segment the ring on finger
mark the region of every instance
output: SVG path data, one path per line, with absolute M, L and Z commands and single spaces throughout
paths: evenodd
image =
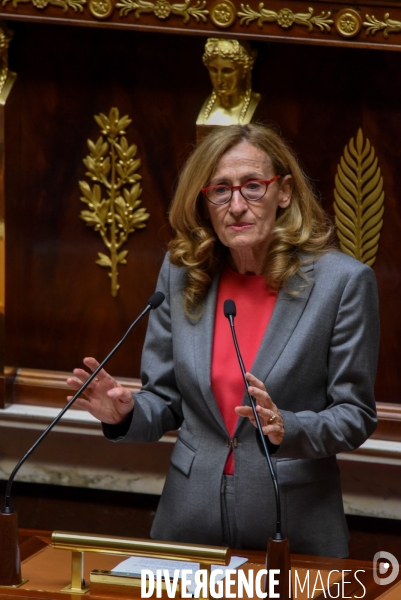
M 271 415 L 269 419 L 269 423 L 273 422 L 276 418 L 276 414 L 272 411 L 271 410 Z

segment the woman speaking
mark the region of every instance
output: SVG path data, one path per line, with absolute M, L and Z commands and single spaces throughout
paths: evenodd
M 275 531 L 275 501 L 273 487 L 265 459 L 256 443 L 254 422 L 223 307 L 225 299 L 234 299 L 237 308 L 236 329 L 250 387 L 273 458 L 281 494 L 283 531 L 290 541 L 290 552 L 337 557 L 347 557 L 348 533 L 343 508 L 336 453 L 356 449 L 376 428 L 374 385 L 379 339 L 378 306 L 375 278 L 371 268 L 333 249 L 330 243 L 331 227 L 293 153 L 273 130 L 257 125 L 218 127 L 198 145 L 184 166 L 170 212 L 170 221 L 175 233 L 156 286 L 167 297 L 163 305 L 151 313 L 142 358 L 142 390 L 132 395 L 103 370 L 76 403 L 102 421 L 105 435 L 115 441 L 155 442 L 168 430 L 180 429 L 151 533 L 157 539 L 265 550 L 268 537 Z M 86 370 L 76 368 L 67 383 L 76 390 L 89 377 Z M 94 358 L 83 360 L 90 372 L 99 365 Z

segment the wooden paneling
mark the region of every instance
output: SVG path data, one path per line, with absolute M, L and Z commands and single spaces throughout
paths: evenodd
M 52 485 L 24 484 L 16 482 L 13 492 L 13 505 L 18 512 L 19 522 L 20 527 L 37 528 L 46 528 L 52 531 L 56 530 L 77 531 L 110 535 L 129 535 L 141 538 L 148 538 L 152 523 L 159 499 L 158 496 L 99 490 L 90 490 L 82 488 L 71 488 Z M 0 481 L 0 491 L 4 494 L 4 485 Z
M 166 215 L 178 169 L 193 140 L 192 131 L 197 109 L 195 93 L 201 94 L 201 82 L 193 81 L 190 90 L 186 92 L 191 60 L 180 39 L 169 37 L 169 46 L 163 54 L 163 40 L 127 33 L 78 29 L 73 35 L 69 27 L 22 26 L 16 33 L 12 61 L 19 73 L 15 91 L 22 99 L 22 110 L 13 117 L 21 123 L 22 137 L 9 143 L 20 144 L 20 177 L 17 190 L 10 194 L 7 209 L 7 364 L 42 368 L 71 370 L 86 355 L 105 356 L 145 305 L 155 288 L 157 276 L 170 234 Z M 78 216 L 84 206 L 79 200 L 78 181 L 85 178 L 85 168 L 81 160 L 88 154 L 86 138 L 97 139 L 100 131 L 92 116 L 108 110 L 117 105 L 121 115 L 129 114 L 133 122 L 127 133 L 129 142 L 137 144 L 142 166 L 143 205 L 151 215 L 146 229 L 133 233 L 128 244 L 128 265 L 119 268 L 121 289 L 118 298 L 111 298 L 107 270 L 95 265 L 98 251 L 105 251 L 99 235 L 85 226 Z M 131 336 L 111 367 L 119 375 L 138 375 L 141 349 L 147 323 L 145 319 Z M 180 68 L 170 68 L 180 60 Z M 203 44 L 198 40 L 199 54 Z
M 8 148 L 6 232 L 6 365 L 31 369 L 70 371 L 86 354 L 103 358 L 120 338 L 154 291 L 157 275 L 170 235 L 167 213 L 177 175 L 196 138 L 195 120 L 211 85 L 201 59 L 205 39 L 201 37 L 41 25 L 33 23 L 14 23 L 15 35 L 10 50 L 10 67 L 19 74 L 11 96 L 6 132 Z M 377 386 L 378 402 L 400 403 L 401 375 L 398 356 L 401 336 L 401 245 L 400 241 L 401 215 L 399 204 L 401 148 L 401 85 L 398 53 L 254 42 L 259 53 L 254 72 L 254 89 L 263 95 L 255 118 L 278 127 L 293 146 L 322 196 L 323 204 L 331 215 L 335 172 L 344 147 L 360 128 L 375 148 L 384 181 L 385 199 L 384 225 L 375 267 L 381 299 L 382 339 Z M 104 250 L 99 236 L 78 218 L 83 207 L 77 182 L 85 177 L 86 138 L 96 139 L 100 132 L 92 116 L 115 106 L 134 120 L 126 135 L 130 143 L 137 143 L 142 165 L 143 205 L 151 215 L 146 228 L 133 234 L 128 243 L 128 265 L 119 268 L 121 288 L 118 297 L 112 299 L 107 271 L 96 265 L 97 252 Z M 141 323 L 109 366 L 114 375 L 132 378 L 139 377 L 140 354 L 146 326 Z
M 391 441 L 400 441 L 401 423 L 401 405 L 394 403 L 377 403 L 377 409 L 379 422 L 377 430 L 373 435 L 374 438 Z
M 21 368 L 14 370 L 6 369 L 7 392 L 8 402 L 16 404 L 57 407 L 64 407 L 67 395 L 73 395 L 73 391 L 66 385 L 66 380 L 70 373 L 61 371 L 52 371 L 33 369 L 27 369 Z M 118 383 L 134 392 L 138 391 L 142 385 L 140 379 L 121 378 L 117 378 Z

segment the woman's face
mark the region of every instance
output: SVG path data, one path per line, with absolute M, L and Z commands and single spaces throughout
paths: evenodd
M 231 60 L 220 57 L 217 57 L 209 62 L 208 69 L 213 87 L 218 97 L 223 96 L 227 97 L 238 91 L 241 86 L 241 81 L 243 78 L 242 69 Z
M 276 219 L 278 208 L 285 208 L 290 204 L 292 188 L 292 178 L 290 174 L 269 185 L 263 198 L 253 202 L 248 201 L 240 194 L 239 190 L 233 192 L 230 202 L 223 205 L 217 206 L 205 200 L 212 225 L 222 244 L 229 248 L 234 259 L 236 254 L 247 253 L 251 250 L 252 255 L 258 255 L 263 259 L 270 243 Z M 224 184 L 232 186 L 241 185 L 251 180 L 267 180 L 275 177 L 271 159 L 266 153 L 244 140 L 226 152 L 219 161 L 208 185 L 217 185 Z

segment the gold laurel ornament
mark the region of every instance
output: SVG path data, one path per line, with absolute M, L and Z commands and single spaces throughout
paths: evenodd
M 142 160 L 136 158 L 137 145 L 128 145 L 125 129 L 133 122 L 127 115 L 120 118 L 118 108 L 111 108 L 109 116 L 103 114 L 93 117 L 101 129 L 101 135 L 94 144 L 92 140 L 87 141 L 90 153 L 83 161 L 87 169 L 86 175 L 95 184 L 91 187 L 86 181 L 80 181 L 79 186 L 83 196 L 79 199 L 89 207 L 81 212 L 79 217 L 85 221 L 87 226 L 92 227 L 99 233 L 110 255 L 98 252 L 97 265 L 110 269 L 109 276 L 111 280 L 111 293 L 114 298 L 119 290 L 118 278 L 118 265 L 127 263 L 126 257 L 129 251 L 120 249 L 131 234 L 137 229 L 145 228 L 150 215 L 145 208 L 140 208 L 142 189 L 140 184 L 141 176 L 137 172 Z M 102 196 L 106 191 L 106 197 Z
M 184 18 L 184 23 L 188 23 L 192 17 L 198 22 L 202 21 L 206 23 L 209 12 L 206 8 L 206 0 L 196 0 L 195 4 L 191 5 L 192 0 L 187 0 L 183 3 L 177 3 L 171 4 L 166 0 L 156 0 L 156 2 L 151 2 L 147 0 L 120 0 L 115 6 L 120 9 L 120 17 L 124 17 L 133 12 L 136 19 L 140 19 L 141 15 L 152 13 L 160 20 L 166 20 L 172 15 L 178 16 Z
M 373 15 L 365 15 L 366 20 L 363 24 L 366 29 L 366 35 L 370 35 L 374 36 L 377 32 L 382 31 L 384 38 L 388 39 L 390 33 L 401 33 L 401 21 L 397 21 L 393 19 L 390 19 L 390 13 L 385 13 L 382 22 Z
M 2 0 L 2 4 L 3 6 L 10 2 L 11 2 L 14 9 L 18 7 L 18 4 L 23 3 L 30 3 L 37 9 L 41 11 L 51 6 L 56 7 L 62 9 L 64 13 L 68 12 L 69 8 L 73 9 L 75 13 L 76 12 L 83 12 L 85 4 L 87 0 Z
M 335 218 L 341 250 L 347 254 L 358 259 L 371 267 L 376 259 L 381 231 L 383 223 L 384 201 L 383 179 L 375 152 L 368 139 L 364 139 L 363 132 L 359 128 L 355 141 L 353 137 L 345 148 L 338 167 L 335 179 L 334 201 Z
M 258 6 L 258 11 L 254 10 L 249 4 L 241 4 L 241 11 L 237 11 L 237 15 L 240 19 L 241 26 L 249 26 L 253 21 L 257 21 L 258 27 L 263 28 L 265 23 L 275 23 L 284 29 L 288 29 L 295 25 L 303 26 L 308 28 L 309 32 L 313 31 L 314 27 L 318 28 L 321 32 L 331 32 L 331 26 L 334 22 L 331 18 L 331 12 L 322 11 L 319 15 L 315 15 L 312 7 L 308 7 L 308 13 L 293 13 L 293 11 L 287 8 L 281 8 L 278 12 L 264 8 L 264 3 L 260 2 Z

